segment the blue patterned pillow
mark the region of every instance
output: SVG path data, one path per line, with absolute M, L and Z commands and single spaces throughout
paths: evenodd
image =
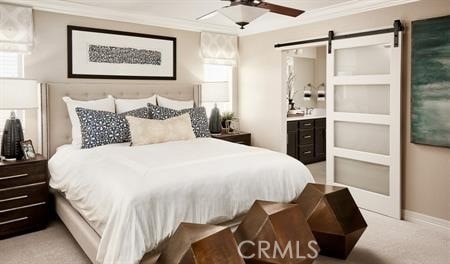
M 129 142 L 131 141 L 130 131 L 128 123 L 125 117 L 128 116 L 132 116 L 142 118 L 149 118 L 149 110 L 145 107 L 119 114 L 111 112 L 87 109 L 78 107 L 76 108 L 76 112 L 80 120 L 82 140 L 82 149 L 86 149 L 109 144 Z
M 209 130 L 208 119 L 206 113 L 205 107 L 198 107 L 180 110 L 176 110 L 164 107 L 154 105 L 149 103 L 148 105 L 150 118 L 155 119 L 162 120 L 173 117 L 181 115 L 187 113 L 189 113 L 193 130 L 196 137 L 210 137 L 211 135 Z

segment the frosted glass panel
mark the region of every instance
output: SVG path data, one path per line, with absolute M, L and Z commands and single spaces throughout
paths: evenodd
M 335 76 L 363 75 L 390 74 L 390 63 L 391 45 L 374 45 L 372 46 L 368 46 L 352 48 L 338 49 L 335 50 Z
M 374 114 L 389 114 L 390 110 L 389 106 L 390 98 L 389 85 L 337 85 L 334 90 L 335 100 L 334 104 L 336 112 L 363 113 Z
M 335 176 L 336 182 L 342 184 L 378 193 L 386 195 L 389 195 L 389 167 L 382 165 L 337 157 L 336 156 L 334 160 L 335 172 Z
M 389 126 L 384 125 L 380 125 L 350 122 L 336 121 L 334 125 L 335 141 L 335 147 L 367 152 L 386 155 L 389 155 Z

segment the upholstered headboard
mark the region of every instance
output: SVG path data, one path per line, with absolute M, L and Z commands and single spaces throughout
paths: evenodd
M 77 100 L 91 100 L 104 98 L 108 95 L 112 95 L 116 98 L 142 98 L 149 97 L 156 94 L 173 99 L 182 100 L 193 100 L 197 105 L 199 101 L 199 90 L 198 85 L 173 83 L 167 84 L 138 84 L 104 83 L 48 83 L 42 85 L 41 89 L 42 109 L 42 121 L 43 127 L 42 136 L 43 154 L 50 158 L 53 155 L 58 147 L 65 144 L 70 144 L 72 140 L 71 133 L 71 125 L 66 105 L 62 98 L 68 96 Z

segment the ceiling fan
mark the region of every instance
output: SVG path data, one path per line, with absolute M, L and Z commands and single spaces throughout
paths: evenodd
M 252 21 L 268 12 L 271 12 L 292 17 L 296 17 L 305 12 L 305 11 L 287 7 L 266 2 L 262 0 L 220 0 L 223 1 L 229 1 L 231 5 L 226 6 L 197 18 L 197 20 L 202 20 L 213 16 L 220 12 L 222 14 L 241 27 L 241 30 Z

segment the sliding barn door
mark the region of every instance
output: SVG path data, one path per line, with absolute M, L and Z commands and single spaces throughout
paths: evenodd
M 359 207 L 363 208 L 396 218 L 400 218 L 401 195 L 400 152 L 400 124 L 401 102 L 400 94 L 401 64 L 401 34 L 399 38 L 398 47 L 394 47 L 394 33 L 381 34 L 337 40 L 333 40 L 331 51 L 327 57 L 327 183 L 344 186 L 349 188 Z

